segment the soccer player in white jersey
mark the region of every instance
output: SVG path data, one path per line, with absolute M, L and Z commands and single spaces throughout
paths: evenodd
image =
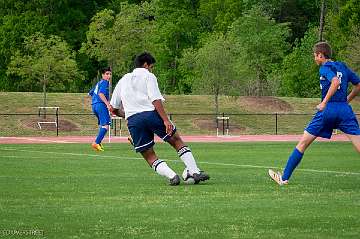
M 117 84 L 114 90 L 110 103 L 113 108 L 113 112 L 119 116 L 123 116 L 128 122 L 127 126 L 131 135 L 136 152 L 140 152 L 149 165 L 160 175 L 169 179 L 170 186 L 180 185 L 180 177 L 162 160 L 158 158 L 153 148 L 154 144 L 154 132 L 163 140 L 169 143 L 177 152 L 180 158 L 186 166 L 190 175 L 194 178 L 195 183 L 208 180 L 209 176 L 198 168 L 197 164 L 189 147 L 185 145 L 178 133 L 175 126 L 169 119 L 162 104 L 164 99 L 160 92 L 158 85 L 156 76 L 151 73 L 155 60 L 151 54 L 145 52 L 136 57 L 135 62 L 135 68 L 132 73 L 125 74 Z

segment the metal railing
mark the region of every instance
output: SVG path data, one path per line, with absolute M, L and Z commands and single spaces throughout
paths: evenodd
M 169 117 L 176 125 L 181 134 L 186 135 L 214 135 L 219 134 L 228 135 L 284 134 L 301 134 L 313 115 L 308 113 L 270 113 L 266 114 L 246 113 L 242 114 L 222 113 L 218 115 L 209 113 L 170 113 Z M 70 113 L 57 113 L 51 114 L 46 114 L 46 118 L 37 114 L 21 113 L 23 114 L 14 113 L 0 114 L 0 136 L 69 136 L 96 135 L 98 131 L 97 121 L 93 114 L 89 113 L 72 114 Z M 120 119 L 114 120 L 111 129 L 111 134 L 116 136 L 121 134 L 126 137 L 128 133 L 125 129 L 126 125 Z M 53 124 L 42 123 L 40 128 L 38 122 L 48 122 L 53 122 Z M 359 120 L 359 113 L 357 117 Z

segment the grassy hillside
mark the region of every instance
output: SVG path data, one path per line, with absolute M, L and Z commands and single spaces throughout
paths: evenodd
M 311 117 L 316 106 L 319 102 L 319 98 L 261 97 L 241 97 L 221 96 L 219 102 L 219 112 L 227 114 L 230 118 L 229 123 L 230 134 L 234 135 L 247 134 L 292 134 L 302 133 L 304 127 Z M 0 106 L 2 110 L 0 114 L 10 114 L 14 113 L 33 114 L 33 115 L 16 116 L 2 115 L 0 118 L 0 125 L 3 129 L 2 136 L 13 135 L 46 135 L 51 134 L 54 129 L 49 125 L 41 130 L 38 129 L 37 122 L 44 119 L 39 119 L 37 107 L 42 105 L 43 101 L 43 94 L 30 92 L 0 92 L 1 101 Z M 214 96 L 187 95 L 166 95 L 165 108 L 181 131 L 186 134 L 216 134 L 216 119 L 214 113 Z M 96 131 L 96 120 L 91 114 L 91 109 L 90 98 L 84 93 L 73 94 L 65 93 L 48 93 L 48 106 L 56 106 L 60 107 L 60 134 L 67 135 L 93 135 Z M 360 98 L 357 98 L 352 104 L 355 112 L 360 113 Z M 219 121 L 218 129 L 222 132 L 222 121 Z M 54 120 L 51 117 L 45 120 Z M 279 116 L 274 114 L 279 112 Z
M 313 113 L 315 107 L 319 102 L 319 98 L 303 98 L 281 97 L 242 97 L 220 96 L 219 105 L 219 111 L 227 113 L 273 113 L 277 112 L 284 113 Z M 166 98 L 165 107 L 169 113 L 214 113 L 214 97 L 206 95 L 169 95 L 164 98 Z M 43 94 L 34 92 L 0 92 L 1 103 L 0 101 L 1 113 L 37 113 L 37 107 L 43 105 Z M 90 97 L 83 93 L 48 93 L 48 106 L 56 106 L 60 107 L 62 113 L 91 113 Z M 360 111 L 360 98 L 356 98 L 352 104 L 355 111 Z

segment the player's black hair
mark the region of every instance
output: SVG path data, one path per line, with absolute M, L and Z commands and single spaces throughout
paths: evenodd
M 326 59 L 331 59 L 332 57 L 332 50 L 330 44 L 326 42 L 319 42 L 315 44 L 313 50 L 314 53 L 322 53 Z
M 112 72 L 111 67 L 105 67 L 101 69 L 101 73 L 104 74 L 108 71 Z
M 156 61 L 154 57 L 149 53 L 147 52 L 143 52 L 145 53 L 142 53 L 136 57 L 134 62 L 135 66 L 136 67 L 138 68 L 143 67 L 143 66 L 146 62 L 149 65 L 154 64 Z

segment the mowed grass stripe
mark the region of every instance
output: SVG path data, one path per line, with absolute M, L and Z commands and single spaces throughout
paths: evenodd
M 94 154 L 90 154 L 68 153 L 60 152 L 42 151 L 38 151 L 21 149 L 11 148 L 5 148 L 1 150 L 10 151 L 14 151 L 32 153 L 39 153 L 48 154 L 55 155 L 53 154 L 69 156 L 93 157 L 97 158 L 120 159 L 127 159 L 134 160 L 132 159 L 138 160 L 138 159 L 142 160 L 144 158 L 138 157 L 129 157 L 117 156 L 113 156 Z M 255 165 L 248 165 L 231 163 L 211 162 L 202 161 L 198 163 L 210 165 L 224 166 L 237 167 L 254 168 L 267 169 L 271 168 L 275 168 L 284 169 L 277 167 L 273 166 Z M 338 171 L 327 170 L 313 169 L 299 168 L 298 171 L 301 171 L 313 173 L 330 173 L 335 174 L 356 175 L 360 175 L 360 172 Z M 180 160 L 178 159 L 171 159 L 161 158 L 164 160 L 174 162 L 180 162 Z M 1 157 L 13 157 L 21 158 L 18 156 L 8 156 L 2 155 Z M 37 158 L 35 157 L 30 157 L 33 158 Z

